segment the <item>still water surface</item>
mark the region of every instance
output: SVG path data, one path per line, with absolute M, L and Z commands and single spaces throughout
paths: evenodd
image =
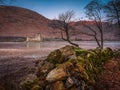
M 47 41 L 45 42 L 0 42 L 0 76 L 3 76 L 10 73 L 14 73 L 20 70 L 25 67 L 30 67 L 30 68 L 35 65 L 34 64 L 33 62 L 36 60 L 44 60 L 49 53 L 54 50 L 58 48 L 60 48 L 66 45 L 69 45 L 69 43 L 61 41 Z M 96 42 L 92 41 L 93 42 L 87 41 L 84 41 L 80 42 L 75 42 L 78 43 L 81 48 L 84 48 L 89 49 L 97 47 L 97 46 Z M 120 41 L 118 42 L 105 42 L 104 45 L 106 47 L 110 47 L 114 49 L 120 49 Z M 21 70 L 20 72 L 19 76 L 21 74 Z M 23 73 L 23 70 L 22 71 Z
M 66 45 L 69 45 L 69 43 L 62 41 L 46 41 L 44 42 L 0 42 L 0 49 L 38 49 L 42 50 L 43 49 L 54 50 L 54 49 L 62 47 Z M 97 46 L 96 42 L 94 41 L 75 41 L 75 43 L 78 43 L 81 48 L 91 49 L 92 48 L 96 48 Z M 120 41 L 105 41 L 104 44 L 105 47 L 110 47 L 114 49 L 120 49 Z
M 27 58 L 38 58 L 47 56 L 50 52 L 54 50 L 62 47 L 66 45 L 69 45 L 69 43 L 62 41 L 47 41 L 43 42 L 0 42 L 0 59 L 3 58 L 15 57 L 16 56 Z M 97 46 L 96 42 L 94 41 L 80 41 L 82 42 L 75 41 L 75 43 L 78 43 L 81 48 L 89 49 L 96 48 Z M 115 41 L 109 42 L 111 41 L 106 41 L 104 44 L 105 47 L 111 47 L 113 49 L 120 49 L 120 41 Z

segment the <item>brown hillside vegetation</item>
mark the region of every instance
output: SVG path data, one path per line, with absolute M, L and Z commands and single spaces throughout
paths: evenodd
M 53 29 L 49 27 L 48 26 L 48 22 L 49 24 L 50 20 L 41 15 L 40 15 L 37 13 L 33 11 L 26 9 L 17 7 L 9 6 L 0 6 L 0 27 L 1 25 L 0 32 L 0 36 L 32 36 L 37 33 L 41 33 L 43 37 L 47 37 L 48 36 L 52 37 L 53 35 L 52 36 L 51 31 L 53 31 Z
M 39 14 L 33 11 L 26 9 L 18 7 L 10 6 L 0 6 L 0 36 L 31 36 L 35 35 L 37 33 L 41 33 L 42 38 L 60 38 L 61 36 L 60 31 L 57 29 L 51 27 L 52 24 L 55 23 L 55 20 L 50 20 Z M 82 25 L 82 21 L 77 21 L 79 22 L 72 22 L 71 25 L 75 27 L 78 30 L 72 30 L 71 36 L 72 34 L 72 39 L 93 40 L 94 38 L 90 36 L 88 36 L 80 33 L 78 33 L 82 31 L 83 32 L 91 33 L 91 31 L 87 28 Z M 110 27 L 106 29 L 105 27 L 104 32 L 104 39 L 109 40 L 118 40 L 120 39 L 119 30 L 116 28 L 115 28 L 108 26 Z M 92 21 L 87 21 L 86 23 L 96 30 L 97 30 L 94 25 Z M 98 36 L 99 38 L 99 35 Z

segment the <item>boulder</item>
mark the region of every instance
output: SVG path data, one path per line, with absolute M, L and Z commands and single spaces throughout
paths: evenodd
M 53 83 L 50 90 L 66 90 L 63 82 L 62 81 L 58 81 L 54 83 Z
M 49 62 L 45 62 L 41 67 L 39 67 L 37 74 L 38 77 L 42 75 L 43 77 L 43 75 L 48 73 L 49 71 L 50 73 L 50 69 L 51 71 L 54 67 L 54 64 L 53 64 Z
M 69 56 L 74 55 L 75 54 L 74 47 L 69 45 L 66 45 L 66 46 L 60 49 L 59 49 L 62 53 L 62 55 Z
M 48 55 L 47 60 L 48 61 L 54 64 L 59 63 L 63 61 L 63 57 L 61 51 L 58 49 L 52 52 Z
M 59 62 L 59 64 L 64 62 L 68 60 L 71 55 L 75 55 L 74 47 L 72 46 L 67 45 L 67 46 L 64 47 L 56 50 L 50 53 L 47 58 L 48 61 L 54 63 L 54 64 L 58 64 Z
M 46 78 L 46 79 L 48 82 L 52 82 L 60 80 L 62 80 L 66 79 L 67 75 L 68 76 L 65 70 L 65 67 L 59 66 L 49 72 Z

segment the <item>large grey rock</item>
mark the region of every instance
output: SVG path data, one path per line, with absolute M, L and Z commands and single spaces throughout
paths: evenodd
M 46 78 L 47 81 L 49 82 L 53 82 L 58 80 L 62 80 L 66 79 L 67 75 L 67 74 L 64 67 L 58 67 L 49 72 Z

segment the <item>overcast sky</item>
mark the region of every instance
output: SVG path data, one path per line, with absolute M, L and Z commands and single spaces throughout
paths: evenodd
M 16 6 L 21 7 L 27 8 L 35 11 L 46 17 L 50 19 L 54 19 L 58 17 L 59 13 L 66 12 L 64 11 L 70 10 L 74 10 L 75 12 L 75 19 L 78 19 L 82 17 L 85 17 L 84 11 L 84 7 L 92 0 L 16 0 L 16 1 L 9 4 L 8 5 Z M 103 0 L 103 2 L 107 2 L 109 0 Z

